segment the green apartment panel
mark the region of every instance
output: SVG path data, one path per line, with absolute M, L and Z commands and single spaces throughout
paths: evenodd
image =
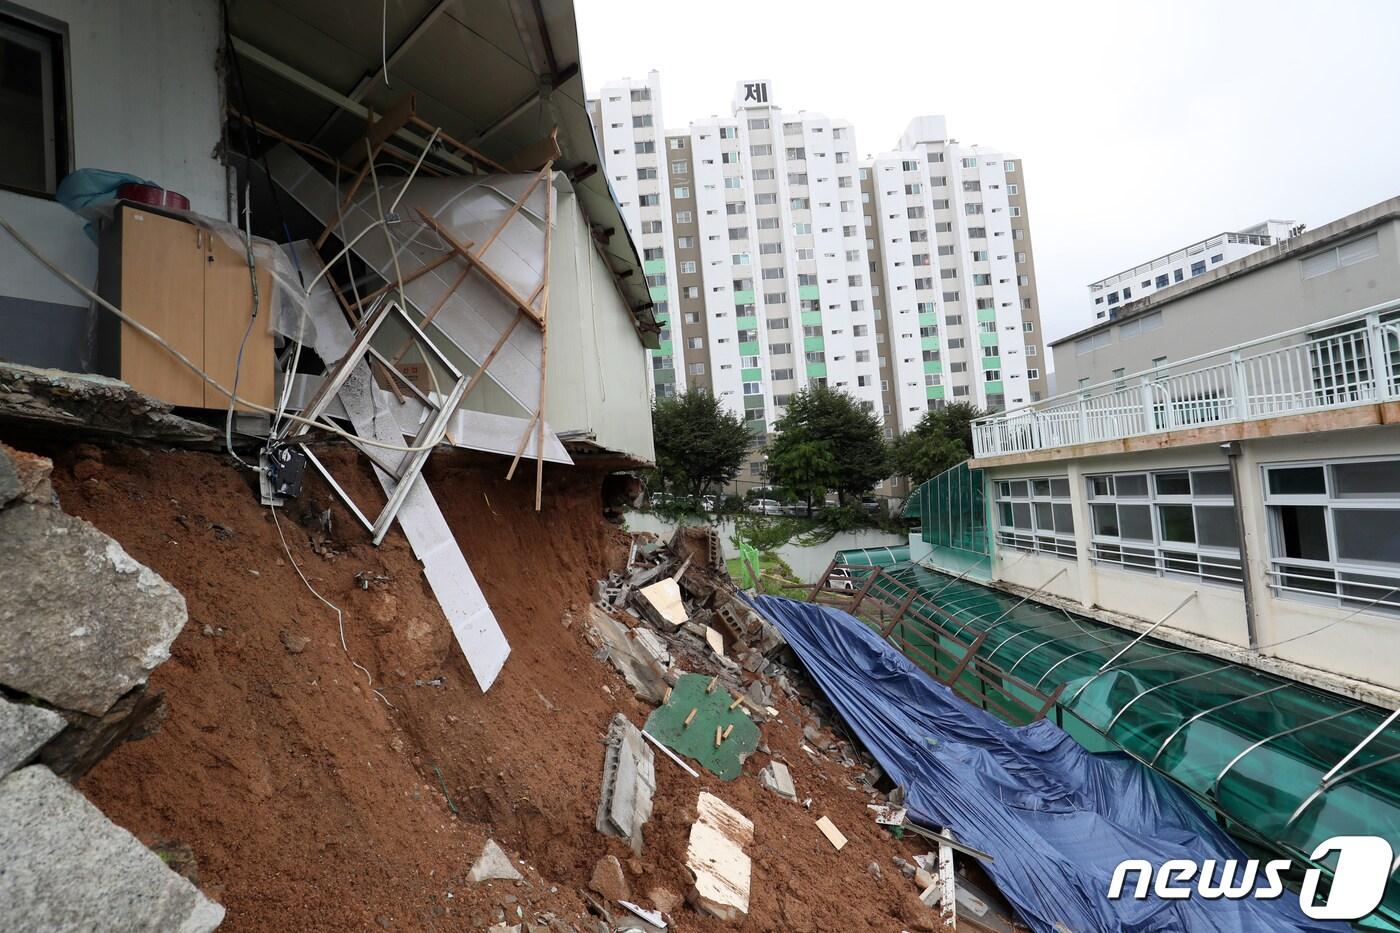
M 940 338 L 937 336 L 920 337 L 920 343 L 921 349 L 928 350 L 937 350 L 940 346 Z
M 976 318 L 979 322 L 992 321 L 996 320 L 996 308 L 979 308 L 976 312 Z
M 762 372 L 761 368 L 745 368 L 741 370 L 741 378 L 743 382 L 758 382 L 762 380 Z
M 767 425 L 765 420 L 753 420 L 751 421 L 746 421 L 745 424 L 750 433 L 759 436 L 764 436 L 767 432 Z
M 994 332 L 991 333 L 983 332 L 979 334 L 979 341 L 981 346 L 996 346 L 999 342 L 999 335 Z
M 751 290 L 734 291 L 734 301 L 735 305 L 752 304 L 755 302 L 755 292 Z
M 806 311 L 801 313 L 801 323 L 805 326 L 821 325 L 822 321 L 821 311 Z
M 745 410 L 760 410 L 764 408 L 764 397 L 762 394 L 744 395 L 743 397 Z
M 819 352 L 824 351 L 824 337 L 816 336 L 818 337 L 805 337 L 803 342 L 804 352 Z
M 826 363 L 812 363 L 810 362 L 806 364 L 806 374 L 809 379 L 814 378 L 825 378 L 827 375 Z
M 922 326 L 936 326 L 940 323 L 938 314 L 935 310 L 934 312 L 921 312 L 917 315 L 918 319 L 918 323 Z
M 940 399 L 945 397 L 945 388 L 941 385 L 926 386 L 926 398 L 931 399 Z
M 650 298 L 654 301 L 663 301 L 668 300 L 668 288 L 665 286 L 652 286 L 649 290 Z
M 820 297 L 819 290 L 819 286 L 813 285 L 804 285 L 799 287 L 798 292 L 800 300 L 818 300 Z
M 666 270 L 666 264 L 664 259 L 657 259 L 653 260 L 647 260 L 643 262 L 644 273 L 648 275 L 661 274 L 665 274 Z
M 984 370 L 1001 368 L 1001 360 L 999 356 L 994 356 L 990 357 L 983 357 L 981 360 L 981 368 Z
M 756 341 L 750 341 L 739 343 L 739 352 L 741 356 L 758 356 L 760 353 L 760 344 Z
M 659 369 L 653 371 L 653 379 L 655 384 L 660 385 L 673 384 L 675 381 L 675 371 L 672 367 L 667 369 Z
M 1004 383 L 1000 380 L 985 382 L 985 391 L 989 394 L 1004 394 Z
M 659 341 L 657 349 L 653 351 L 653 355 L 660 356 L 669 357 L 673 355 L 673 342 L 670 340 Z
M 738 316 L 736 319 L 736 328 L 739 330 L 745 330 L 757 328 L 757 316 Z
M 941 360 L 935 360 L 933 361 L 924 361 L 923 366 L 923 373 L 943 373 L 943 364 Z

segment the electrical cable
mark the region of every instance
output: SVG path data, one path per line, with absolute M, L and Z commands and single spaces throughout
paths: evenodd
M 322 603 L 328 607 L 336 614 L 341 645 L 346 657 L 355 668 L 364 673 L 367 679 L 367 684 L 375 695 L 391 708 L 395 708 L 379 690 L 373 687 L 373 679 L 368 669 L 359 664 L 349 652 L 345 633 L 343 612 L 338 606 L 319 593 L 306 577 L 292 554 L 280 524 L 276 506 L 269 506 L 275 526 L 287 557 L 298 576 L 310 592 Z

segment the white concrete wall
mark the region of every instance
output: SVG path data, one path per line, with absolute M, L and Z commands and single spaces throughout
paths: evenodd
M 1263 657 L 1299 664 L 1344 679 L 1400 691 L 1400 622 L 1394 614 L 1342 608 L 1326 600 L 1272 591 L 1268 574 L 1271 554 L 1269 519 L 1263 500 L 1263 464 L 1279 462 L 1400 455 L 1400 426 L 1382 427 L 1243 441 L 1240 465 L 1242 499 L 1236 506 L 1249 550 L 1248 571 L 1254 596 L 1257 644 Z M 1091 526 L 1084 477 L 1089 474 L 1225 466 L 1229 462 L 1218 446 L 1201 446 L 987 470 L 990 496 L 997 480 L 1068 475 L 1073 501 L 1078 559 L 1074 560 L 997 547 L 993 567 L 993 579 L 1071 601 L 1091 610 L 1098 609 L 1151 622 L 1163 617 L 1194 592 L 1197 596 L 1178 611 L 1161 629 L 1210 638 L 1226 646 L 1249 647 L 1243 587 L 1177 576 L 1159 576 L 1090 560 Z M 1300 637 L 1331 623 L 1336 625 L 1306 637 Z M 1069 571 L 1047 584 L 1061 570 Z
M 819 545 L 806 548 L 790 542 L 775 551 L 793 570 L 797 581 L 805 583 L 814 583 L 821 575 L 837 551 L 855 548 L 894 547 L 910 544 L 908 536 L 895 535 L 875 530 L 842 533 Z M 652 532 L 668 540 L 677 527 L 677 523 L 652 513 L 628 512 L 625 519 L 627 530 L 634 532 Z M 720 533 L 725 558 L 737 557 L 737 551 L 731 540 L 734 533 L 734 523 L 732 518 L 713 523 Z M 697 521 L 684 524 L 702 524 Z
M 66 24 L 74 168 L 98 168 L 130 172 L 188 196 L 195 211 L 225 220 L 229 211 L 225 168 L 214 158 L 222 120 L 222 90 L 216 67 L 221 40 L 219 4 L 214 0 L 21 0 L 18 6 Z M 39 249 L 82 282 L 96 282 L 97 246 L 83 234 L 83 221 L 52 200 L 0 190 L 0 213 L 30 238 Z M 89 304 L 5 237 L 0 238 L 0 293 L 19 298 L 79 306 Z
M 598 445 L 645 462 L 654 461 L 645 349 L 638 337 L 630 311 L 613 278 L 591 241 L 588 224 L 563 176 L 559 174 L 555 241 L 551 252 L 550 291 L 561 299 L 552 302 L 548 322 L 548 359 L 545 408 L 547 425 L 557 433 L 581 431 L 591 434 Z

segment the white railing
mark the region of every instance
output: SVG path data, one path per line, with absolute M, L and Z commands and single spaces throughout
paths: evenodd
M 1143 275 L 1225 243 L 1252 245 L 1266 247 L 1272 244 L 1272 238 L 1267 235 L 1226 232 L 1195 243 L 1100 280 L 1089 285 L 1091 292 L 1096 292 L 1125 281 L 1135 281 Z
M 1055 397 L 1029 407 L 984 418 L 973 424 L 974 456 L 982 458 L 1147 435 L 1193 427 L 1333 409 L 1400 399 L 1400 301 L 1394 301 L 1295 329 Z

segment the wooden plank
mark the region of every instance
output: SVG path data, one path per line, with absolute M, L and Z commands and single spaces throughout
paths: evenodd
M 543 328 L 544 322 L 540 314 L 483 260 L 475 254 L 450 231 L 420 207 L 417 212 L 452 248 L 455 254 L 478 268 L 489 281 L 523 313 L 537 325 Z
M 883 568 L 879 567 L 875 567 L 868 575 L 864 583 L 856 596 L 853 605 L 847 610 L 851 615 L 856 615 L 859 607 L 876 581 L 883 574 Z
M 505 174 L 511 174 L 510 170 L 500 163 L 488 157 L 433 125 L 415 114 L 410 117 L 410 122 L 422 129 L 437 130 L 439 139 L 456 149 L 478 164 L 492 169 L 497 172 Z
M 194 225 L 158 214 L 123 206 L 120 210 L 121 252 L 121 306 L 126 313 L 161 336 L 171 346 L 200 366 L 204 365 L 205 287 L 206 243 L 211 234 Z M 205 407 L 204 381 L 153 340 L 123 323 L 121 327 L 120 377 L 138 391 L 177 406 Z
M 838 851 L 846 845 L 848 840 L 826 815 L 816 821 L 816 826 L 833 846 Z
M 374 120 L 372 114 L 366 130 L 365 137 L 370 143 L 369 150 L 376 156 L 379 150 L 391 137 L 415 118 L 416 94 L 411 91 L 402 96 L 385 114 Z M 368 154 L 360 139 L 356 141 L 341 157 L 342 161 L 354 167 L 358 167 L 365 163 Z
M 817 596 L 824 588 L 832 571 L 837 567 L 838 559 L 834 556 L 825 570 L 819 578 L 817 583 L 813 585 L 808 594 L 807 601 L 812 602 L 816 601 Z

